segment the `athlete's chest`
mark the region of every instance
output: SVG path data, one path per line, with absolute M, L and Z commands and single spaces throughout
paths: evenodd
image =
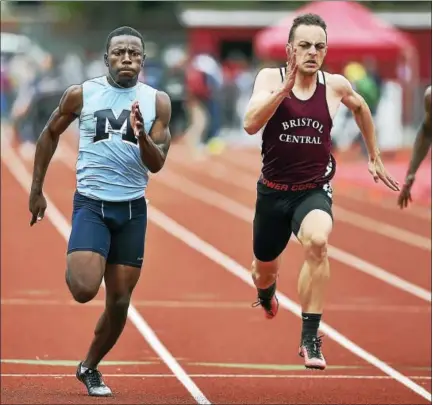
M 328 137 L 330 134 L 332 123 L 326 103 L 322 99 L 322 102 L 316 98 L 305 102 L 287 98 L 281 104 L 268 124 L 265 132 L 269 132 L 275 136 L 289 138 L 292 136 L 311 136 L 314 140 L 324 137 Z
M 95 142 L 108 140 L 117 141 L 125 141 L 137 145 L 137 141 L 134 135 L 130 119 L 132 104 L 137 100 L 142 106 L 146 104 L 147 99 L 135 91 L 131 91 L 126 94 L 122 94 L 106 92 L 102 92 L 89 97 L 84 104 L 80 119 L 80 136 Z M 145 108 L 142 109 L 146 132 L 150 130 L 152 118 L 147 113 Z
M 101 141 L 109 140 L 113 141 L 120 140 L 127 141 L 137 145 L 137 141 L 134 135 L 130 119 L 130 109 L 128 105 L 120 106 L 119 105 L 113 106 L 105 104 L 92 109 L 83 110 L 81 117 L 80 128 L 80 137 L 87 139 L 94 143 Z

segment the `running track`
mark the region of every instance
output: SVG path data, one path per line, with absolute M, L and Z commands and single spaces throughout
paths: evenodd
M 2 338 L 2 403 L 17 404 L 152 403 L 157 404 L 234 403 L 257 404 L 283 403 L 302 404 L 431 404 L 431 217 L 426 207 L 415 205 L 409 210 L 401 212 L 394 207 L 394 197 L 386 193 L 373 201 L 364 199 L 344 182 L 335 184 L 336 223 L 330 243 L 332 275 L 324 321 L 324 352 L 330 365 L 326 372 L 306 372 L 297 354 L 300 326 L 296 289 L 297 274 L 302 262 L 302 251 L 298 243 L 289 243 L 278 284 L 282 309 L 275 321 L 266 321 L 260 309 L 250 308 L 255 296 L 247 271 L 251 262 L 251 216 L 254 205 L 254 182 L 260 165 L 257 151 L 229 150 L 204 162 L 190 162 L 182 146 L 174 144 L 163 172 L 152 176 L 147 196 L 150 200 L 148 233 L 143 274 L 133 297 L 134 307 L 122 337 L 101 366 L 106 381 L 113 389 L 116 398 L 100 399 L 89 398 L 74 376 L 76 364 L 85 354 L 103 305 L 104 289 L 91 304 L 80 305 L 73 302 L 64 282 L 65 252 L 75 180 L 72 168 L 76 156 L 72 140 L 66 136 L 61 142 L 57 160 L 52 163 L 47 176 L 45 191 L 50 201 L 45 220 L 29 228 L 28 197 L 31 163 L 21 161 L 10 146 L 2 145 Z

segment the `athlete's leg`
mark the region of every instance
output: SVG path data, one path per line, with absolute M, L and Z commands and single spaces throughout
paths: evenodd
M 67 266 L 65 278 L 70 291 L 75 300 L 80 303 L 85 303 L 91 300 L 95 297 L 99 290 L 105 270 L 106 259 L 110 248 L 110 232 L 103 220 L 102 203 L 99 201 L 91 200 L 76 193 L 74 199 L 74 208 L 72 220 L 72 229 L 68 245 Z
M 125 207 L 125 204 L 110 208 L 110 223 L 123 222 L 123 225 L 111 232 L 111 243 L 104 277 L 106 288 L 106 303 L 105 308 L 95 328 L 94 337 L 84 361 L 80 363 L 77 372 L 77 378 L 85 384 L 90 395 L 99 396 L 106 396 L 111 395 L 111 391 L 104 383 L 101 375 L 97 368 L 98 364 L 116 343 L 124 328 L 126 321 L 132 293 L 139 279 L 143 260 L 147 217 L 146 213 L 146 203 L 144 198 Z M 126 214 L 128 218 L 125 223 L 121 218 Z
M 295 210 L 293 221 L 293 228 L 304 249 L 305 260 L 300 272 L 298 283 L 298 289 L 302 310 L 303 321 L 300 353 L 305 359 L 306 367 L 324 369 L 326 364 L 320 349 L 321 341 L 317 335 L 323 311 L 326 288 L 330 275 L 329 263 L 327 253 L 328 238 L 332 230 L 333 223 L 331 207 L 332 202 L 329 196 L 324 191 L 314 191 Z
M 94 396 L 111 396 L 112 392 L 110 388 L 106 386 L 97 367 L 99 363 L 115 344 L 123 330 L 126 322 L 128 309 L 132 292 L 140 276 L 140 268 L 126 265 L 107 264 L 104 278 L 106 289 L 106 306 L 95 328 L 94 337 L 84 361 L 80 362 L 78 366 L 76 375 L 78 379 L 86 385 L 89 395 Z
M 108 353 L 117 341 L 124 328 L 132 293 L 139 279 L 143 261 L 147 216 L 146 201 L 142 200 L 133 202 L 127 212 L 131 214 L 131 218 L 119 229 L 111 234 L 111 245 L 104 278 L 106 285 L 106 305 L 95 329 L 95 334 L 83 366 L 95 369 L 104 356 Z
M 253 225 L 253 247 L 254 255 L 252 265 L 252 277 L 258 292 L 258 301 L 254 305 L 260 304 L 264 309 L 266 317 L 270 319 L 276 315 L 278 308 L 278 302 L 275 296 L 276 286 L 276 281 L 281 260 L 280 256 L 286 247 L 291 235 L 291 231 L 289 219 L 285 212 L 285 201 L 275 195 L 265 195 L 258 193 L 257 198 L 255 215 Z

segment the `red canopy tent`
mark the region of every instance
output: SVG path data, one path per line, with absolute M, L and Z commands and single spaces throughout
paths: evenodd
M 361 4 L 351 1 L 314 1 L 299 9 L 291 15 L 274 25 L 259 32 L 254 39 L 254 44 L 256 55 L 261 58 L 275 60 L 286 60 L 285 48 L 291 24 L 296 16 L 306 13 L 312 13 L 320 15 L 327 24 L 328 50 L 326 61 L 330 63 L 360 59 L 368 55 L 378 60 L 384 60 L 395 59 L 413 49 L 413 46 L 408 38 L 398 30 L 382 21 Z
M 415 84 L 418 80 L 418 55 L 416 50 L 409 38 L 393 26 L 384 22 L 368 10 L 365 6 L 353 1 L 314 1 L 297 10 L 288 17 L 259 32 L 254 39 L 255 52 L 258 57 L 265 60 L 283 61 L 287 59 L 285 47 L 287 43 L 289 31 L 293 21 L 296 16 L 307 13 L 319 14 L 327 24 L 327 30 L 328 50 L 325 61 L 326 64 L 340 67 L 344 64 L 353 61 L 364 62 L 366 56 L 381 63 L 394 66 L 393 78 L 398 77 L 397 68 L 403 61 L 410 70 L 410 76 L 401 80 L 403 85 L 406 112 L 409 112 L 413 96 L 411 92 L 415 92 Z

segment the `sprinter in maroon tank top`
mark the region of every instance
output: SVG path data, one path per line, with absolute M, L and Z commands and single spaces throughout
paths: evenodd
M 299 350 L 307 368 L 325 369 L 326 362 L 321 349 L 322 341 L 318 333 L 324 305 L 324 296 L 330 272 L 327 254 L 327 242 L 333 226 L 331 178 L 335 175 L 336 165 L 331 152 L 331 137 L 332 121 L 341 102 L 351 110 L 364 138 L 369 155 L 367 167 L 375 182 L 381 181 L 394 191 L 399 191 L 399 185 L 386 171 L 382 163 L 376 141 L 373 121 L 369 108 L 361 96 L 354 92 L 349 82 L 342 76 L 329 74 L 320 70 L 327 51 L 326 25 L 320 16 L 312 14 L 298 16 L 293 22 L 286 47 L 288 58 L 286 69 L 266 68 L 258 73 L 244 120 L 244 128 L 248 134 L 253 135 L 262 130 L 262 149 L 263 167 L 257 186 L 257 196 L 253 230 L 253 252 L 252 276 L 258 292 L 258 300 L 252 305 L 262 307 L 268 320 L 276 316 L 278 309 L 278 300 L 276 294 L 276 284 L 281 254 L 286 247 L 292 233 L 297 237 L 305 251 L 305 261 L 299 274 L 298 289 L 302 311 L 302 329 Z
M 326 100 L 325 76 L 321 70 L 316 76 L 315 90 L 308 100 L 299 100 L 293 92 L 289 98 L 284 99 L 266 125 L 263 132 L 262 154 L 263 158 L 262 179 L 266 181 L 285 184 L 302 184 L 312 182 L 323 184 L 331 179 L 335 171 L 327 171 L 327 165 L 335 167 L 335 163 L 332 159 L 331 152 L 331 137 L 332 121 Z M 281 68 L 280 72 L 283 84 L 286 73 L 285 69 Z

